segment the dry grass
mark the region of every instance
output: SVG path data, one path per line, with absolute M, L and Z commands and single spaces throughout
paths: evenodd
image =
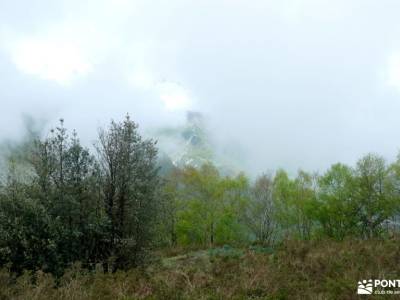
M 79 267 L 74 267 L 65 274 L 57 289 L 51 276 L 40 272 L 36 273 L 36 284 L 31 284 L 31 277 L 27 275 L 20 277 L 16 282 L 10 283 L 10 276 L 4 269 L 0 274 L 0 299 L 209 299 L 356 299 L 356 285 L 358 280 L 373 278 L 400 279 L 400 240 L 389 240 L 385 241 L 373 240 L 365 241 L 349 240 L 342 242 L 327 241 L 309 242 L 289 241 L 283 244 L 272 254 L 260 253 L 249 250 L 222 249 L 221 251 L 212 252 L 205 250 L 164 258 L 142 270 L 138 269 L 114 274 L 105 274 L 100 271 L 92 273 L 83 272 Z M 375 295 L 369 299 L 379 299 Z

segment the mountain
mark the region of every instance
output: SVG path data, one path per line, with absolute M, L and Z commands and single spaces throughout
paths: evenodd
M 167 127 L 160 129 L 155 132 L 154 136 L 158 141 L 158 146 L 160 150 L 160 164 L 164 172 L 173 167 L 179 167 L 192 166 L 197 168 L 208 162 L 213 163 L 222 173 L 229 174 L 237 173 L 236 169 L 233 164 L 226 156 L 219 153 L 217 145 L 212 138 L 212 136 L 207 126 L 206 120 L 202 113 L 189 110 L 186 114 L 186 121 L 184 125 L 172 128 Z

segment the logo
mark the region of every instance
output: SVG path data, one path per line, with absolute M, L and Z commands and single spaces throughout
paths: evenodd
M 379 279 L 371 279 L 367 280 L 362 280 L 358 281 L 357 294 L 362 295 L 378 294 L 395 295 L 400 295 L 400 281 L 399 279 L 395 280 Z
M 373 282 L 370 278 L 370 280 L 363 280 L 358 282 L 358 285 L 357 294 L 362 294 L 367 295 L 372 294 L 373 290 Z

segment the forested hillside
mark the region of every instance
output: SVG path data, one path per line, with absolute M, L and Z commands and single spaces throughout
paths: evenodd
M 83 282 L 82 292 L 75 298 L 94 299 L 101 296 L 84 290 L 92 285 L 93 276 L 117 276 L 113 277 L 98 277 L 108 285 L 119 284 L 120 276 L 132 276 L 131 297 L 129 292 L 114 295 L 109 298 L 163 297 L 172 298 L 173 290 L 161 292 L 154 278 L 149 284 L 149 278 L 183 276 L 180 291 L 175 290 L 177 297 L 223 296 L 216 286 L 226 284 L 217 280 L 227 280 L 225 272 L 231 274 L 233 282 L 252 273 L 258 283 L 245 281 L 254 297 L 266 297 L 270 294 L 281 299 L 290 299 L 292 288 L 288 279 L 293 271 L 296 275 L 292 280 L 299 280 L 296 260 L 305 261 L 303 275 L 313 281 L 315 273 L 325 276 L 329 267 L 334 278 L 342 276 L 346 278 L 343 288 L 326 283 L 320 291 L 314 286 L 316 295 L 334 295 L 336 289 L 348 296 L 354 278 L 354 288 L 361 269 L 365 266 L 370 278 L 375 270 L 366 267 L 366 262 L 355 257 L 363 257 L 366 250 L 371 257 L 389 248 L 398 253 L 395 246 L 399 228 L 398 218 L 400 206 L 400 159 L 389 163 L 377 154 L 366 154 L 352 167 L 337 162 L 321 175 L 300 170 L 294 178 L 283 170 L 261 175 L 252 181 L 244 172 L 233 176 L 226 175 L 209 161 L 193 165 L 189 163 L 171 165 L 164 171 L 158 162 L 156 141 L 142 138 L 138 131 L 138 125 L 127 116 L 123 121 L 111 123 L 100 131 L 93 152 L 82 146 L 77 133 L 66 130 L 63 119 L 58 126 L 43 137 L 38 136 L 23 145 L 25 150 L 8 155 L 0 190 L 0 266 L 3 270 L 0 282 L 0 297 L 4 299 L 33 296 L 35 286 L 43 289 L 43 276 L 50 279 L 45 284 L 49 299 L 65 288 L 65 275 Z M 373 261 L 379 272 L 391 272 L 388 262 Z M 183 269 L 179 263 L 184 257 L 192 270 Z M 197 276 L 203 276 L 212 288 L 208 290 Z M 280 276 L 287 276 L 285 286 L 278 284 Z M 355 249 L 346 263 L 346 254 L 354 245 Z M 329 262 L 329 255 L 337 255 L 337 262 Z M 349 271 L 354 273 L 346 273 L 346 264 L 353 264 Z M 20 284 L 22 279 L 26 281 L 26 292 Z M 388 248 L 373 246 L 384 242 Z M 265 285 L 270 279 L 275 288 Z M 199 261 L 211 265 L 204 268 Z M 247 292 L 239 291 L 243 298 Z M 321 264 L 321 269 L 316 268 L 315 264 Z M 390 251 L 389 257 L 397 256 Z

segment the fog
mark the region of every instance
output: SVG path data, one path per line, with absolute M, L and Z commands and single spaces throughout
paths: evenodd
M 55 126 L 60 117 L 65 118 L 67 128 L 76 128 L 82 140 L 89 145 L 96 137 L 97 128 L 108 123 L 110 119 L 121 119 L 128 112 L 146 134 L 157 128 L 179 126 L 185 122 L 186 110 L 198 111 L 206 116 L 209 132 L 221 148 L 236 148 L 242 169 L 253 174 L 282 167 L 292 172 L 298 169 L 321 170 L 338 161 L 352 164 L 366 152 L 377 152 L 389 159 L 396 157 L 400 144 L 398 131 L 400 106 L 400 3 L 396 1 L 341 0 L 255 1 L 244 0 L 154 1 L 93 1 L 17 0 L 0 2 L 0 139 L 19 139 L 24 131 L 23 116 L 29 115 L 39 120 L 45 120 L 48 126 Z

